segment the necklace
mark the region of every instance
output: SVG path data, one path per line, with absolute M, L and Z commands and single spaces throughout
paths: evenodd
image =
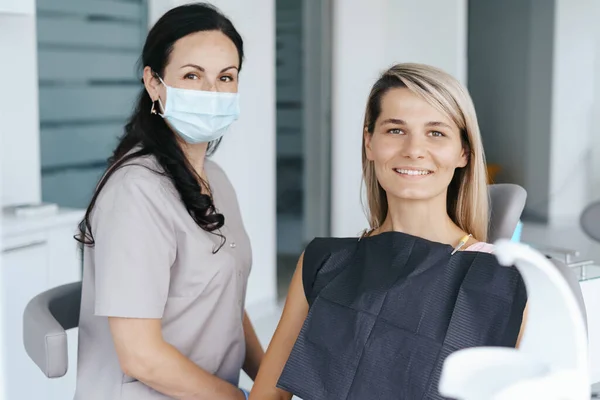
M 472 234 L 468 234 L 464 236 L 463 236 L 456 247 L 452 251 L 451 255 L 453 255 L 463 247 L 468 241 L 472 236 Z M 364 230 L 358 239 L 358 241 L 359 241 L 366 237 L 371 235 L 377 228 L 372 228 L 370 229 L 364 229 Z
M 458 251 L 466 244 L 470 237 L 472 237 L 472 234 L 469 234 L 462 237 L 458 245 L 454 249 L 451 254 L 452 255 L 453 255 Z

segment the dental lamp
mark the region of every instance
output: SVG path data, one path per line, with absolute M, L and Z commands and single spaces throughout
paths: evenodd
M 556 400 L 589 400 L 591 394 L 587 331 L 584 306 L 578 301 L 575 288 L 569 282 L 565 273 L 572 273 L 568 270 L 563 271 L 554 263 L 537 251 L 526 245 L 503 239 L 496 242 L 495 255 L 503 266 L 515 266 L 523 278 L 528 292 L 528 314 L 524 332 L 518 349 L 499 347 L 478 347 L 460 350 L 447 357 L 443 366 L 439 389 L 442 396 L 458 400 L 529 400 L 533 399 Z

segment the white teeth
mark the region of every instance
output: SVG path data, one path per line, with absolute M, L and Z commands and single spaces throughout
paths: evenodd
M 423 170 L 413 170 L 399 169 L 395 169 L 395 171 L 401 174 L 410 175 L 415 175 L 413 176 L 420 175 L 427 175 L 431 173 L 431 171 Z

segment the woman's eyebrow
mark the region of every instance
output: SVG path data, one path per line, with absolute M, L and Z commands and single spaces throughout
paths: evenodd
M 425 126 L 432 127 L 445 127 L 449 129 L 453 129 L 449 125 L 443 122 L 437 121 L 433 121 L 426 123 Z
M 390 123 L 393 124 L 402 125 L 406 125 L 406 123 L 404 120 L 400 119 L 393 118 L 389 118 L 383 121 L 382 120 L 382 124 Z
M 181 69 L 188 67 L 191 67 L 196 69 L 202 72 L 205 72 L 205 69 L 202 67 L 198 65 L 194 64 L 186 64 L 181 67 Z M 239 69 L 235 66 L 228 66 L 220 71 L 220 73 L 222 73 L 230 69 Z

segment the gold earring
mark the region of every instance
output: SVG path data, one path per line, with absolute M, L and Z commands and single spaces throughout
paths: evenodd
M 152 104 L 151 110 L 151 114 L 157 114 L 155 107 L 155 105 L 156 101 L 153 101 Z

